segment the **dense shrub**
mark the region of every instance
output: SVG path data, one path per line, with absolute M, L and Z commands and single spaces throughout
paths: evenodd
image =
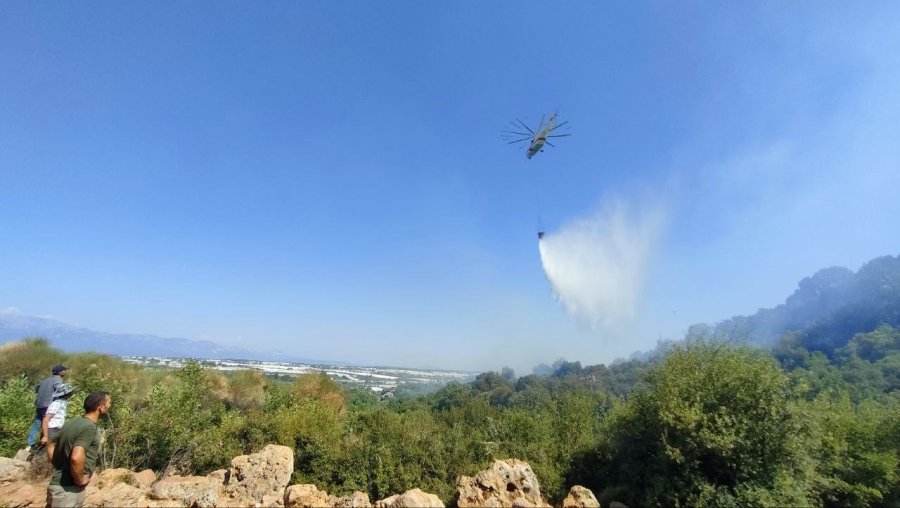
M 801 492 L 781 489 L 783 479 L 793 474 L 798 452 L 792 440 L 798 425 L 788 402 L 788 380 L 769 355 L 748 348 L 698 344 L 673 350 L 647 377 L 649 387 L 636 393 L 626 402 L 616 407 L 607 423 L 606 439 L 599 448 L 601 475 L 591 482 L 596 488 L 611 488 L 607 495 L 639 505 L 681 505 L 702 506 L 749 503 L 747 496 L 767 492 L 789 504 L 806 504 Z
M 42 338 L 26 338 L 19 342 L 12 342 L 0 345 L 0 385 L 10 379 L 25 375 L 29 382 L 34 385 L 44 378 L 50 375 L 52 367 L 58 364 L 64 364 L 66 357 L 63 352 L 51 346 L 48 341 Z
M 0 388 L 0 456 L 11 457 L 20 449 L 26 446 L 27 435 L 35 416 L 35 410 L 34 406 L 35 396 L 34 387 L 24 374 L 17 377 L 8 378 Z

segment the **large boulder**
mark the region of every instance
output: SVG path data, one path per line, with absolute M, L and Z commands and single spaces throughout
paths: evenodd
M 3 457 L 0 457 L 0 483 L 9 483 L 21 481 L 24 481 L 27 475 L 30 465 L 27 461 Z
M 136 473 L 128 469 L 120 468 L 105 469 L 91 477 L 91 482 L 85 491 L 84 504 L 88 506 L 150 506 L 150 488 L 157 475 L 148 469 L 140 473 Z M 173 500 L 180 504 L 182 499 L 178 498 Z
M 382 500 L 377 501 L 374 506 L 377 508 L 444 508 L 444 504 L 436 495 L 424 492 L 417 488 L 398 495 L 394 495 Z
M 157 500 L 172 500 L 180 502 L 185 506 L 191 506 L 197 508 L 209 508 L 217 506 L 221 492 L 221 484 L 214 480 L 207 477 L 195 476 L 169 476 L 154 483 L 150 490 L 150 498 Z
M 44 481 L 37 483 L 32 483 L 24 481 L 16 481 L 18 482 L 0 483 L 0 506 L 12 508 L 39 507 L 44 507 L 46 504 L 46 500 L 48 481 Z
M 127 469 L 120 468 L 104 470 L 92 476 L 91 481 L 85 492 L 85 505 L 103 507 L 138 506 L 149 506 L 150 483 L 145 485 L 139 478 L 137 474 Z M 153 471 L 147 470 L 155 478 Z M 142 478 L 147 478 L 144 471 Z
M 134 473 L 128 469 L 122 468 L 115 468 L 111 469 L 106 469 L 92 476 L 90 485 L 94 486 L 99 489 L 103 489 L 119 483 L 133 484 L 136 483 L 134 479 Z
M 87 487 L 85 498 L 84 506 L 104 507 L 145 506 L 149 506 L 150 502 L 147 496 L 147 490 L 127 483 L 122 482 L 109 485 L 103 488 L 97 488 Z
M 232 460 L 225 491 L 229 497 L 240 499 L 250 499 L 263 504 L 272 503 L 274 498 L 278 503 L 283 502 L 284 495 L 293 471 L 293 450 L 287 446 L 273 445 L 268 445 L 258 453 L 236 457 Z
M 359 491 L 355 492 L 350 496 L 340 497 L 333 496 L 311 484 L 300 484 L 290 486 L 285 490 L 283 504 L 287 508 L 309 508 L 318 507 L 341 508 L 373 508 L 367 494 Z
M 582 486 L 576 486 L 572 486 L 567 497 L 563 501 L 563 508 L 600 508 L 600 504 L 592 492 L 592 491 Z
M 136 486 L 148 489 L 151 487 L 156 480 L 156 474 L 153 470 L 149 469 L 144 470 L 133 474 L 134 480 L 136 482 Z
M 457 479 L 458 504 L 459 508 L 476 507 L 547 506 L 541 495 L 539 481 L 528 463 L 517 459 L 508 459 L 503 461 L 496 460 L 489 469 L 477 473 L 475 477 L 461 476 Z
M 287 487 L 284 493 L 283 503 L 286 508 L 309 508 L 327 506 L 332 506 L 327 492 L 318 490 L 317 486 L 310 484 L 300 484 Z
M 331 498 L 333 508 L 372 508 L 372 505 L 367 494 L 356 490 L 351 496 Z

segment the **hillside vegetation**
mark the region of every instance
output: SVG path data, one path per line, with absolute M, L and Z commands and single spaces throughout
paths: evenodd
M 761 345 L 770 346 L 789 335 L 789 341 L 811 351 L 820 351 L 830 356 L 856 333 L 873 331 L 883 323 L 900 328 L 900 256 L 883 256 L 867 262 L 855 273 L 844 267 L 834 267 L 823 269 L 799 282 L 797 290 L 782 304 L 770 309 L 762 309 L 750 316 L 736 316 L 711 327 L 700 325 L 692 326 L 691 335 L 698 336 L 715 337 L 721 340 L 738 339 Z
M 80 388 L 70 407 L 74 417 L 86 392 L 101 389 L 111 392 L 115 402 L 110 419 L 102 423 L 109 437 L 102 456 L 103 466 L 202 474 L 227 466 L 231 458 L 275 442 L 295 449 L 295 483 L 310 483 L 344 496 L 358 489 L 377 499 L 418 487 L 452 502 L 456 477 L 486 468 L 492 460 L 513 457 L 528 461 L 543 482 L 542 491 L 558 503 L 568 486 L 581 483 L 598 493 L 601 501 L 615 499 L 636 505 L 727 506 L 805 504 L 832 506 L 896 506 L 900 501 L 900 400 L 896 361 L 900 354 L 900 330 L 885 325 L 874 332 L 855 335 L 833 360 L 820 353 L 792 349 L 786 365 L 771 353 L 750 347 L 703 342 L 677 347 L 650 363 L 633 362 L 611 366 L 558 362 L 552 375 L 514 377 L 510 371 L 481 373 L 470 385 L 453 384 L 426 396 L 382 403 L 366 392 L 344 389 L 322 374 L 302 375 L 292 382 L 276 381 L 250 370 L 222 375 L 192 362 L 180 370 L 142 369 L 105 355 L 64 353 L 35 338 L 4 345 L 0 359 L 0 455 L 10 456 L 22 445 L 32 418 L 33 386 L 44 374 L 45 366 L 63 362 L 71 367 L 70 381 Z

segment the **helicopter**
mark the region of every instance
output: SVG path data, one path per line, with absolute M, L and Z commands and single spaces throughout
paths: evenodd
M 503 131 L 505 139 L 509 139 L 514 135 L 523 137 L 509 141 L 507 144 L 513 144 L 525 142 L 530 142 L 526 151 L 526 157 L 530 159 L 539 152 L 543 152 L 544 144 L 555 147 L 547 138 L 552 138 L 569 136 L 572 134 L 551 134 L 557 129 L 568 123 L 568 120 L 556 125 L 557 113 L 553 113 L 545 125 L 543 116 L 536 130 L 532 130 L 523 122 L 517 118 L 515 122 L 511 122 L 515 129 L 519 129 L 524 128 L 528 133 L 515 130 L 509 130 Z

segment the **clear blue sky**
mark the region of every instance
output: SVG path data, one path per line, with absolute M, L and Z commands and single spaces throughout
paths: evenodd
M 900 254 L 900 5 L 895 2 L 334 2 L 218 2 L 1 3 L 0 14 L 0 305 L 104 331 L 178 336 L 359 363 L 477 369 L 516 368 L 519 374 L 560 357 L 592 364 L 654 347 L 658 338 L 680 338 L 692 322 L 712 322 L 781 303 L 803 277 L 832 264 L 855 269 L 874 256 Z M 542 268 L 535 233 L 541 227 L 553 232 L 614 202 L 625 202 L 636 216 L 647 206 L 661 211 L 664 225 L 645 264 L 633 318 L 613 325 L 578 326 L 553 298 Z M 504 125 L 516 116 L 533 124 L 552 110 L 571 123 L 573 135 L 531 160 L 499 138 Z

